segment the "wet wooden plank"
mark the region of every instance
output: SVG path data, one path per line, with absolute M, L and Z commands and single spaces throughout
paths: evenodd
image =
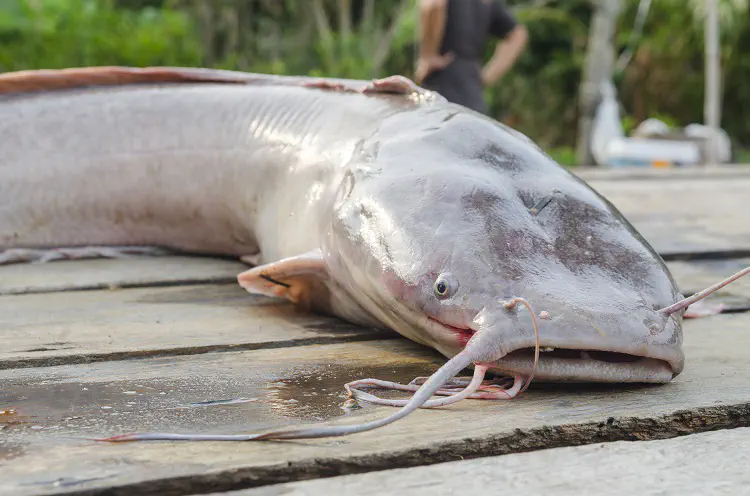
M 236 284 L 141 288 L 104 291 L 90 291 L 0 296 L 0 369 L 98 361 L 137 357 L 204 353 L 209 351 L 284 346 L 385 337 L 394 334 L 354 326 L 333 318 L 303 312 L 283 300 L 251 295 Z
M 205 257 L 181 256 L 137 256 L 124 259 L 105 259 L 66 261 L 58 261 L 41 264 L 16 264 L 0 266 L 0 295 L 59 291 L 138 287 L 158 285 L 180 285 L 207 283 L 235 283 L 237 274 L 249 268 L 246 264 L 237 261 Z
M 108 494 L 163 494 L 172 491 L 207 492 L 351 473 L 564 446 L 625 439 L 656 439 L 694 432 L 747 425 L 750 414 L 750 390 L 747 386 L 747 365 L 750 361 L 750 318 L 737 314 L 690 321 L 685 325 L 686 370 L 670 384 L 647 387 L 636 385 L 535 385 L 521 398 L 512 402 L 466 401 L 442 410 L 420 410 L 401 421 L 381 429 L 342 438 L 268 443 L 157 443 L 102 445 L 68 437 L 112 434 L 140 430 L 170 429 L 175 431 L 236 432 L 275 426 L 307 424 L 322 418 L 349 423 L 381 418 L 394 410 L 370 405 L 347 414 L 339 409 L 343 382 L 365 375 L 405 381 L 415 375 L 428 373 L 444 361 L 438 355 L 405 340 L 376 341 L 95 364 L 0 371 L 0 405 L 17 409 L 15 418 L 31 422 L 7 426 L 0 439 L 1 462 L 0 493 L 17 495 L 60 493 L 108 488 Z M 231 406 L 191 407 L 192 402 L 243 397 L 252 401 Z
M 618 495 L 746 494 L 750 485 L 750 427 L 691 435 L 674 439 L 642 442 L 618 442 L 563 448 L 445 463 L 422 467 L 391 470 L 270 486 L 262 488 L 220 493 L 226 496 L 266 496 L 282 494 L 313 496 L 327 496 L 333 494 L 353 494 L 364 496 L 388 494 L 411 495 L 429 495 L 484 494 L 491 488 L 504 495 L 554 494 L 561 495 L 599 494 Z
M 589 184 L 617 207 L 636 228 L 663 257 L 672 258 L 684 255 L 717 252 L 750 253 L 750 227 L 745 214 L 747 192 L 750 187 L 750 176 L 744 175 L 737 177 L 715 177 L 696 179 L 675 177 L 669 180 L 651 181 L 633 179 L 613 180 L 589 180 Z

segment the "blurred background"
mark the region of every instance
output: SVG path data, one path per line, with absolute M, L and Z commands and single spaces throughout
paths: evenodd
M 412 77 L 418 52 L 418 8 L 415 0 L 171 0 L 0 0 L 0 71 L 104 65 L 152 66 L 157 65 L 210 67 L 277 74 L 311 75 L 365 79 L 396 74 Z M 576 164 L 575 150 L 580 112 L 580 89 L 586 61 L 595 0 L 507 0 L 514 15 L 529 31 L 529 44 L 511 71 L 494 87 L 486 90 L 492 116 L 528 135 L 563 165 Z M 617 90 L 620 123 L 626 134 L 647 118 L 655 118 L 673 128 L 704 122 L 705 74 L 704 35 L 706 10 L 704 0 L 653 0 L 640 28 L 637 13 L 642 0 L 621 0 L 613 35 L 615 67 L 611 78 Z M 719 46 L 721 93 L 721 126 L 733 142 L 734 162 L 750 162 L 750 84 L 750 45 L 749 0 L 718 0 Z M 487 44 L 488 59 L 495 44 Z

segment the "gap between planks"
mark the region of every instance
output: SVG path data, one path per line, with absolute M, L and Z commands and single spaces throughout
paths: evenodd
M 15 264 L 0 266 L 0 295 L 17 295 L 79 291 L 108 290 L 156 287 L 167 287 L 204 284 L 237 284 L 237 275 L 248 268 L 246 264 L 233 260 L 195 255 L 186 255 L 174 254 L 162 256 L 133 256 L 116 259 L 94 259 L 25 264 Z
M 187 355 L 199 355 L 209 353 L 220 353 L 296 347 L 344 343 L 357 341 L 361 342 L 399 339 L 403 339 L 399 334 L 383 332 L 370 334 L 349 334 L 339 337 L 318 337 L 291 339 L 280 341 L 270 341 L 229 344 L 222 344 L 187 347 L 181 347 L 87 354 L 83 353 L 73 355 L 0 360 L 0 370 L 46 367 L 52 367 L 64 365 L 76 365 L 112 361 L 155 358 L 176 357 Z
M 0 369 L 39 367 L 131 359 L 203 354 L 207 353 L 278 348 L 397 338 L 397 334 L 392 331 L 355 326 L 334 318 L 302 311 L 287 301 L 248 294 L 236 285 L 201 285 L 161 288 L 143 288 L 112 291 L 64 292 L 0 297 Z

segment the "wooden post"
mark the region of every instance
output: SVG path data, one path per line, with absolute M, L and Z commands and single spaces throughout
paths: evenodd
M 613 36 L 621 8 L 621 0 L 592 0 L 594 10 L 589 35 L 586 64 L 584 68 L 582 81 L 579 91 L 579 100 L 580 112 L 576 153 L 578 165 L 594 165 L 590 147 L 593 121 L 600 98 L 601 82 L 612 75 L 614 64 L 614 55 Z
M 706 11 L 705 30 L 705 88 L 704 111 L 704 122 L 712 131 L 716 131 L 720 128 L 721 116 L 721 93 L 720 68 L 718 0 L 705 0 Z M 718 161 L 718 152 L 715 140 L 710 140 L 706 149 L 706 165 L 716 165 Z

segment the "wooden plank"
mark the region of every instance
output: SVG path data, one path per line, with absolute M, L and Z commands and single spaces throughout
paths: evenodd
M 160 256 L 156 257 L 138 256 L 125 259 L 108 259 L 65 261 L 58 261 L 41 264 L 16 264 L 0 266 L 0 295 L 58 291 L 137 287 L 160 285 L 167 285 L 209 283 L 236 283 L 236 275 L 247 269 L 247 265 L 237 261 L 203 257 L 173 256 Z
M 731 259 L 682 261 L 673 261 L 666 264 L 683 292 L 693 292 L 701 290 L 722 280 L 745 268 L 750 266 L 750 258 Z M 717 295 L 736 299 L 735 303 L 743 302 L 747 306 L 750 302 L 750 276 L 746 276 L 721 289 Z
M 747 364 L 750 360 L 750 321 L 744 313 L 686 322 L 687 369 L 670 384 L 647 387 L 636 385 L 534 385 L 523 397 L 511 402 L 466 401 L 441 410 L 420 410 L 391 426 L 343 438 L 267 443 L 153 443 L 106 445 L 68 438 L 146 430 L 238 432 L 273 426 L 306 424 L 319 419 L 334 419 L 344 423 L 381 418 L 394 410 L 370 405 L 346 414 L 339 407 L 343 382 L 366 375 L 403 381 L 432 370 L 444 361 L 437 354 L 404 340 L 377 341 L 118 362 L 0 371 L 0 406 L 17 409 L 16 417 L 32 423 L 8 426 L 1 437 L 0 494 L 54 494 L 108 489 L 108 494 L 152 494 L 221 491 L 273 483 L 516 452 L 616 440 L 668 438 L 680 434 L 748 425 L 750 417 L 750 390 L 747 386 Z M 191 402 L 235 398 L 258 399 L 233 406 L 189 407 Z
M 535 452 L 444 463 L 423 467 L 391 470 L 270 486 L 262 488 L 220 493 L 226 496 L 260 496 L 284 494 L 306 496 L 328 496 L 332 494 L 353 494 L 364 496 L 388 494 L 409 495 L 429 495 L 484 494 L 490 489 L 504 495 L 554 494 L 561 495 L 599 494 L 618 495 L 748 494 L 750 482 L 750 427 L 698 434 L 667 440 L 639 442 L 618 442 L 545 450 Z
M 283 300 L 251 295 L 236 284 L 145 288 L 105 291 L 90 291 L 0 296 L 0 369 L 110 360 L 135 357 L 191 354 L 233 349 L 249 349 L 388 337 L 396 334 L 357 327 L 333 318 L 302 312 Z
M 719 178 L 701 180 L 676 178 L 668 181 L 649 181 L 624 179 L 620 181 L 602 180 L 593 180 L 588 183 L 617 207 L 623 214 L 664 258 L 674 258 L 688 254 L 722 252 L 750 253 L 750 227 L 745 214 L 747 192 L 750 188 L 750 177 Z
M 724 164 L 717 166 L 713 166 L 709 168 L 701 167 L 674 167 L 670 168 L 640 167 L 607 168 L 601 167 L 569 167 L 570 172 L 586 181 L 621 181 L 625 179 L 633 179 L 653 181 L 683 179 L 696 179 L 702 181 L 710 181 L 717 178 L 750 178 L 750 164 Z

